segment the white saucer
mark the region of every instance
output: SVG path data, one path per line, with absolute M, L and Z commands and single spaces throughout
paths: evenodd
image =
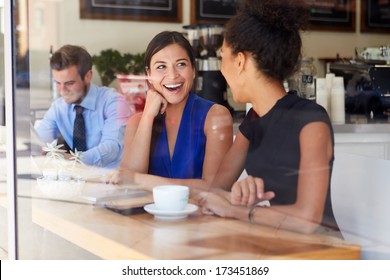
M 198 209 L 198 206 L 197 206 L 193 204 L 187 204 L 186 208 L 184 210 L 180 211 L 174 211 L 158 210 L 155 205 L 156 204 L 149 204 L 144 206 L 144 209 L 149 213 L 154 215 L 155 219 L 169 221 L 185 219 L 188 215 L 194 212 Z

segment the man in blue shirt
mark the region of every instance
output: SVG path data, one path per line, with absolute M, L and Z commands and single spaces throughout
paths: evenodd
M 82 154 L 82 160 L 85 164 L 108 168 L 115 168 L 120 164 L 124 142 L 124 133 L 127 120 L 133 112 L 123 96 L 111 88 L 100 87 L 92 83 L 92 57 L 84 48 L 72 45 L 65 45 L 52 55 L 50 63 L 56 88 L 61 97 L 55 100 L 36 129 L 43 141 L 49 143 L 56 139 L 62 139 L 69 152 L 64 155 L 68 160 L 71 156 L 69 150 L 75 150 L 73 139 L 74 127 L 76 115 L 76 107 L 82 107 L 82 115 L 85 125 L 85 141 L 86 147 Z

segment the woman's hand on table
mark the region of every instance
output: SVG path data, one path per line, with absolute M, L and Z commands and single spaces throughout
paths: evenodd
M 131 171 L 123 170 L 121 168 L 117 168 L 119 169 L 112 170 L 108 172 L 103 175 L 102 180 L 105 183 L 110 184 L 114 184 L 133 183 L 134 181 L 134 177 L 135 173 Z
M 117 184 L 121 183 L 120 171 L 117 169 L 110 171 L 102 176 L 102 180 L 104 183 L 111 184 Z
M 231 204 L 236 205 L 250 206 L 255 204 L 261 201 L 267 200 L 271 200 L 275 196 L 274 192 L 264 192 L 264 182 L 261 178 L 249 176 L 242 180 L 235 182 L 232 187 L 230 195 L 230 200 Z
M 217 192 L 219 193 L 213 192 L 203 192 L 199 194 L 198 199 L 198 203 L 200 207 L 203 214 L 210 215 L 217 215 L 223 217 L 232 217 L 231 207 L 235 207 L 225 198 L 228 197 L 229 192 L 223 191 L 226 195 L 221 194 L 223 193 Z

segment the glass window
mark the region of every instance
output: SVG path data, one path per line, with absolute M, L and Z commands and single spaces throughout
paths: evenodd
M 154 225 L 145 232 L 137 226 L 144 222 L 136 219 L 126 220 L 118 212 L 126 215 L 130 213 L 117 208 L 114 212 L 92 204 L 99 201 L 76 199 L 71 195 L 66 199 L 62 192 L 59 196 L 57 190 L 63 190 L 64 184 L 58 182 L 49 184 L 41 183 L 42 174 L 49 172 L 47 158 L 42 152 L 42 147 L 46 145 L 35 132 L 35 128 L 58 95 L 55 88 L 49 63 L 49 59 L 53 52 L 65 44 L 83 45 L 91 55 L 97 55 L 103 50 L 113 48 L 123 52 L 142 53 L 154 35 L 163 30 L 176 30 L 183 31 L 183 25 L 190 22 L 190 1 L 179 1 L 184 11 L 183 22 L 153 22 L 130 20 L 124 20 L 120 16 L 103 19 L 80 18 L 80 3 L 94 1 L 64 0 L 11 0 L 13 20 L 12 31 L 13 47 L 12 54 L 12 66 L 4 70 L 4 33 L 0 31 L 0 137 L 0 259 L 5 259 L 9 257 L 8 241 L 11 237 L 6 229 L 8 225 L 7 194 L 7 181 L 11 176 L 15 175 L 17 222 L 16 233 L 17 259 L 99 259 L 164 258 L 169 250 L 160 251 L 149 247 L 174 232 Z M 382 119 L 353 117 L 351 121 L 346 117 L 346 124 L 334 125 L 336 160 L 338 153 L 350 153 L 390 160 L 390 130 L 387 114 Z M 16 165 L 15 174 L 6 173 L 6 160 L 13 152 L 5 148 L 6 98 L 4 77 L 5 71 L 14 71 L 14 82 L 12 94 L 14 101 L 13 114 L 14 122 L 8 124 L 14 127 Z M 320 33 L 313 32 L 308 32 L 303 42 L 309 53 L 321 49 L 313 43 L 334 40 L 333 33 Z M 351 53 L 354 49 L 354 42 L 361 41 L 365 44 L 377 44 L 384 36 L 370 36 L 363 34 L 347 33 L 342 36 L 352 40 Z M 91 188 L 99 186 L 103 170 L 92 167 L 83 167 L 86 176 L 99 174 L 88 183 Z M 226 241 L 216 240 L 220 237 L 210 237 L 210 247 L 216 245 L 220 251 L 231 241 L 227 237 Z M 102 84 L 100 73 L 93 68 L 92 81 L 98 85 Z M 70 187 L 67 183 L 66 194 L 79 189 L 78 181 Z M 139 2 L 155 2 L 157 6 L 165 1 L 118 1 L 122 3 Z M 63 166 L 54 166 L 57 175 L 63 175 Z M 193 233 L 188 229 L 177 240 L 186 238 Z M 193 241 L 192 246 L 203 246 L 202 241 Z M 140 243 L 134 244 L 129 236 L 135 236 Z M 369 83 L 361 83 L 360 88 L 365 91 Z M 223 258 L 223 255 L 211 255 L 210 258 Z M 117 87 L 114 81 L 107 86 Z M 152 223 L 150 218 L 145 224 Z M 113 1 L 95 1 L 106 3 Z M 186 256 L 187 250 L 181 252 Z M 0 13 L 1 21 L 4 13 Z M 240 121 L 236 120 L 235 127 Z M 383 248 L 382 243 L 377 246 Z M 347 45 L 343 42 L 339 45 Z
M 8 223 L 7 206 L 7 199 L 6 195 L 7 191 L 7 176 L 6 169 L 7 171 L 6 158 L 7 153 L 6 146 L 6 138 L 5 115 L 5 102 L 4 79 L 4 18 L 3 1 L 0 1 L 0 69 L 0 259 L 3 260 L 8 258 Z

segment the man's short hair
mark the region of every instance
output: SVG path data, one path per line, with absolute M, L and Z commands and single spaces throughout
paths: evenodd
M 84 79 L 86 73 L 92 69 L 93 62 L 91 56 L 85 48 L 80 46 L 72 45 L 64 45 L 53 54 L 50 59 L 50 63 L 51 69 L 56 70 L 63 70 L 73 65 L 77 66 L 78 72 L 81 78 Z

